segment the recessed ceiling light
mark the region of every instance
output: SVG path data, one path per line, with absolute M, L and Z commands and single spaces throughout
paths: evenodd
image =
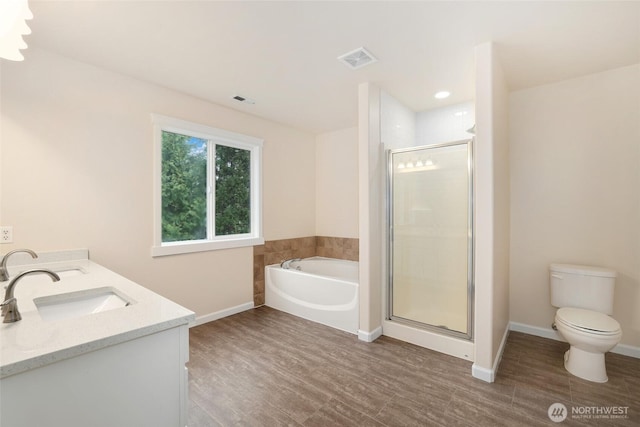
M 355 70 L 364 66 L 377 62 L 377 59 L 368 51 L 363 47 L 361 47 L 352 51 L 342 55 L 337 58 L 339 60 L 349 67 Z
M 437 99 L 444 99 L 450 96 L 451 94 L 450 92 L 446 91 L 439 91 L 433 96 Z

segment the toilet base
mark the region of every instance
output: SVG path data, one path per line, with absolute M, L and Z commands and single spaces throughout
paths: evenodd
M 600 383 L 604 383 L 608 381 L 608 377 L 606 371 L 604 353 L 593 353 L 582 350 L 571 345 L 570 349 L 565 352 L 564 359 L 564 364 L 567 371 L 578 377 L 586 380 Z

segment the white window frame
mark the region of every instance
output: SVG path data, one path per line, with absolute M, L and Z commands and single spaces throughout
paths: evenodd
M 190 122 L 157 114 L 152 114 L 154 149 L 154 212 L 153 231 L 154 240 L 150 255 L 154 257 L 251 246 L 264 244 L 262 217 L 262 156 L 263 140 L 258 138 Z M 181 134 L 203 139 L 226 146 L 239 148 L 250 151 L 251 183 L 250 199 L 251 207 L 251 230 L 248 234 L 225 236 L 214 236 L 208 235 L 206 239 L 200 240 L 172 242 L 162 242 L 162 131 Z M 213 224 L 211 217 L 215 214 L 215 202 L 209 201 L 207 205 L 208 228 L 210 232 Z M 209 182 L 207 191 L 210 192 L 213 184 Z M 213 168 L 212 164 L 208 164 L 208 168 Z

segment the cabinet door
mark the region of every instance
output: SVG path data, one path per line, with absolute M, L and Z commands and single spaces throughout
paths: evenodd
M 45 425 L 50 427 L 76 425 L 99 427 L 128 426 L 173 427 L 186 425 L 188 405 L 188 384 L 185 364 L 188 360 L 188 327 L 184 325 L 98 350 L 5 378 L 0 381 L 0 426 L 32 426 Z

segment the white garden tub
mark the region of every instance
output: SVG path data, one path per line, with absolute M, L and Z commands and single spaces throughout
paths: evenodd
M 351 333 L 357 334 L 359 322 L 358 283 L 358 262 L 320 257 L 312 257 L 288 263 L 289 268 L 282 268 L 279 264 L 265 266 L 265 304 L 270 307 L 313 321 Z

